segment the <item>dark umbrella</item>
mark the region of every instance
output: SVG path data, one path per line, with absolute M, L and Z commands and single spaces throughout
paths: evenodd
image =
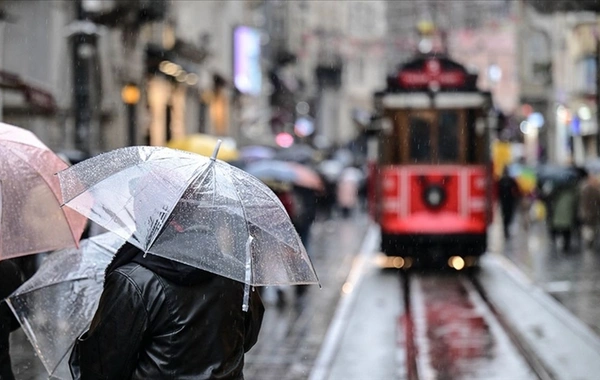
M 542 186 L 546 183 L 551 183 L 555 186 L 570 185 L 574 185 L 581 178 L 581 174 L 576 168 L 572 167 L 567 167 L 555 165 L 543 165 L 537 168 L 537 176 L 539 184 Z
M 274 159 L 278 160 L 298 162 L 307 164 L 315 161 L 317 153 L 317 150 L 306 144 L 299 143 L 301 144 L 295 144 L 287 148 L 283 148 L 278 151 L 275 155 Z

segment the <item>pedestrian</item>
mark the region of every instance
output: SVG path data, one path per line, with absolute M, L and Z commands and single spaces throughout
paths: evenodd
M 578 192 L 578 183 L 562 184 L 554 189 L 550 197 L 549 206 L 551 210 L 549 217 L 550 233 L 553 243 L 558 243 L 558 239 L 562 237 L 563 243 L 563 250 L 566 251 L 570 250 L 572 231 L 577 226 Z
M 126 243 L 117 253 L 106 271 L 104 287 L 97 310 L 90 327 L 75 343 L 70 360 L 71 371 L 74 379 L 171 379 L 175 378 L 204 379 L 243 379 L 244 354 L 256 343 L 265 309 L 257 292 L 251 289 L 249 311 L 242 311 L 245 284 L 209 272 L 144 252 L 130 243 Z M 178 225 L 173 223 L 166 227 L 177 230 Z
M 11 332 L 21 327 L 14 316 L 5 300 L 10 295 L 24 282 L 24 276 L 21 269 L 13 259 L 0 261 L 0 296 L 3 301 L 0 304 L 0 379 L 5 380 L 15 380 L 12 370 L 12 365 L 10 355 L 10 345 L 9 340 Z
M 278 198 L 282 204 L 291 220 L 293 220 L 293 194 L 292 196 L 293 186 L 289 183 L 274 181 L 263 181 L 273 192 Z M 270 290 L 274 290 L 276 306 L 280 308 L 284 307 L 286 304 L 286 296 L 284 291 L 284 287 L 280 286 L 275 287 L 260 287 L 259 291 L 263 300 L 267 303 L 272 302 L 272 299 Z
M 330 220 L 332 217 L 333 211 L 336 201 L 336 181 L 329 178 L 321 174 L 321 178 L 323 183 L 323 191 L 318 193 L 317 194 L 316 203 L 317 213 L 317 217 L 319 220 L 326 221 Z
M 350 217 L 356 208 L 358 203 L 360 181 L 362 180 L 362 172 L 357 168 L 353 166 L 349 166 L 343 170 L 338 181 L 337 188 L 337 203 L 344 219 Z
M 301 241 L 305 248 L 309 256 L 311 256 L 311 245 L 310 243 L 312 227 L 316 218 L 317 208 L 317 192 L 312 189 L 300 186 L 293 186 L 292 191 L 292 212 L 290 216 L 292 223 L 296 229 Z M 304 295 L 309 285 L 295 285 L 296 296 L 299 298 Z
M 505 167 L 502 175 L 498 181 L 498 194 L 502 217 L 504 235 L 506 239 L 510 239 L 510 233 L 509 229 L 513 219 L 515 210 L 520 197 L 520 193 L 518 185 L 515 179 L 510 176 L 508 167 Z
M 583 241 L 588 247 L 592 246 L 595 240 L 598 226 L 600 223 L 600 179 L 595 175 L 591 175 L 584 173 L 584 179 L 580 191 L 578 210 L 578 214 L 581 225 L 581 237 Z

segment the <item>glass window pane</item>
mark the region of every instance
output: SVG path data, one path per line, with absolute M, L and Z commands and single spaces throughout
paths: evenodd
M 409 159 L 411 163 L 427 163 L 431 162 L 431 130 L 430 123 L 426 120 L 417 116 L 411 116 L 409 122 L 409 135 L 410 155 Z
M 440 111 L 439 116 L 439 139 L 438 143 L 439 151 L 439 158 L 441 162 L 455 162 L 459 160 L 459 151 L 460 147 L 458 119 L 458 114 L 454 111 Z

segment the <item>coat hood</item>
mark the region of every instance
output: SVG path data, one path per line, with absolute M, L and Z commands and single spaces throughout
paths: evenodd
M 128 242 L 126 242 L 117 252 L 112 261 L 107 267 L 105 275 L 107 275 L 119 267 L 131 262 L 136 263 L 150 270 L 160 276 L 179 285 L 188 286 L 196 285 L 209 280 L 217 275 L 191 266 L 158 256 L 154 255 L 150 253 L 145 255 L 142 250 Z

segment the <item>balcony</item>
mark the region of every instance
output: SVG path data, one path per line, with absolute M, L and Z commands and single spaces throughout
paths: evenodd
M 524 2 L 533 6 L 538 11 L 542 13 L 564 12 L 571 11 L 585 11 L 600 12 L 600 2 L 596 0 L 525 0 Z
M 148 22 L 161 20 L 165 18 L 167 11 L 167 0 L 82 0 L 83 8 L 90 20 L 98 24 L 113 27 L 132 22 L 140 24 Z

